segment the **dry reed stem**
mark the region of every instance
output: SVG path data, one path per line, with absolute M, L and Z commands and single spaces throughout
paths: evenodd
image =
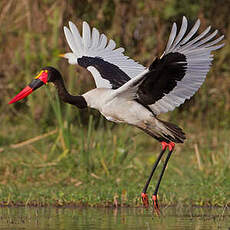
M 49 132 L 45 134 L 37 136 L 28 140 L 15 144 L 10 145 L 10 149 L 11 148 L 15 149 L 18 148 L 28 145 L 40 140 L 45 138 L 56 133 L 57 133 L 57 129 L 54 130 Z
M 95 178 L 98 179 L 100 179 L 101 181 L 102 178 L 93 173 L 90 174 L 90 175 Z
M 48 162 L 50 163 L 46 163 L 37 165 L 33 165 L 34 168 L 43 168 L 47 167 L 56 166 L 57 164 L 57 162 Z M 23 162 L 19 164 L 26 166 L 30 166 L 32 164 L 28 164 Z
M 201 160 L 200 153 L 199 152 L 198 145 L 196 144 L 194 144 L 194 148 L 197 160 L 199 170 L 203 170 L 203 166 Z

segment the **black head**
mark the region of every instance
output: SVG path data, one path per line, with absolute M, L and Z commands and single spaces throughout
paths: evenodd
M 53 67 L 48 66 L 41 69 L 41 70 L 31 82 L 28 86 L 27 86 L 18 94 L 8 103 L 10 104 L 20 100 L 24 98 L 30 94 L 37 89 L 46 84 L 49 82 L 53 82 L 57 79 L 61 77 L 60 72 L 56 69 Z
M 61 74 L 60 73 L 56 68 L 49 66 L 42 68 L 40 72 L 40 74 L 42 74 L 43 76 L 43 73 L 45 78 L 47 78 L 47 81 L 45 82 L 53 82 L 57 79 L 60 78 Z

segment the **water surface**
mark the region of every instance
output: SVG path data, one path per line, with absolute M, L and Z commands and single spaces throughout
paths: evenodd
M 58 229 L 103 229 L 126 230 L 130 229 L 165 230 L 171 229 L 175 230 L 184 229 L 188 230 L 191 229 L 203 230 L 218 229 L 223 229 L 230 230 L 230 210 L 226 208 L 163 208 L 161 218 L 153 214 L 151 209 L 147 210 L 140 208 L 120 208 L 116 209 L 108 208 L 39 208 L 19 207 L 15 208 L 5 207 L 0 209 L 0 229 L 18 230 L 27 229 Z

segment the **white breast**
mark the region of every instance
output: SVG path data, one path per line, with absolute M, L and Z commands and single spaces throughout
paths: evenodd
M 119 123 L 126 123 L 134 125 L 136 125 L 143 121 L 147 120 L 152 119 L 152 113 L 140 104 L 134 100 L 130 100 L 124 97 L 120 96 L 114 94 L 114 90 L 110 89 L 98 88 L 96 88 L 82 95 L 85 99 L 89 107 L 99 110 L 104 117 L 106 117 L 107 120 Z
M 88 107 L 96 109 L 100 111 L 101 111 L 103 106 L 107 104 L 108 102 L 112 100 L 112 94 L 113 90 L 112 89 L 102 88 L 96 88 L 92 90 L 91 90 L 86 93 L 82 95 L 85 99 L 87 103 Z

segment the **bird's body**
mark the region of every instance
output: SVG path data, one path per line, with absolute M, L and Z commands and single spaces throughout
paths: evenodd
M 94 28 L 92 30 L 86 22 L 83 22 L 82 37 L 73 22 L 69 22 L 69 28 L 64 27 L 64 32 L 68 43 L 72 51 L 61 56 L 67 58 L 70 64 L 77 64 L 87 69 L 92 75 L 96 84 L 96 88 L 80 96 L 74 96 L 69 94 L 65 87 L 63 79 L 59 71 L 52 67 L 45 67 L 33 81 L 14 98 L 9 103 L 13 103 L 27 96 L 34 90 L 49 82 L 53 82 L 57 89 L 60 98 L 65 102 L 81 108 L 89 107 L 98 110 L 107 120 L 119 123 L 126 123 L 137 127 L 156 139 L 162 143 L 162 150 L 153 168 L 149 178 L 142 192 L 142 199 L 145 206 L 149 205 L 146 192 L 150 181 L 155 170 L 163 154 L 168 146 L 169 151 L 153 195 L 154 208 L 159 211 L 157 200 L 157 193 L 165 168 L 174 148 L 174 143 L 183 143 L 185 139 L 185 135 L 181 128 L 173 124 L 161 120 L 157 117 L 160 113 L 164 113 L 172 110 L 184 103 L 185 100 L 191 98 L 203 83 L 210 68 L 213 57 L 212 51 L 220 48 L 225 44 L 217 44 L 223 39 L 223 35 L 213 40 L 218 31 L 210 32 L 210 26 L 199 35 L 196 35 L 200 25 L 199 18 L 191 29 L 187 32 L 187 19 L 183 17 L 181 28 L 177 34 L 177 26 L 174 22 L 165 50 L 161 56 L 153 61 L 151 65 L 147 68 L 129 58 L 123 54 L 124 48 L 116 48 L 116 43 L 112 40 L 107 41 L 107 37 Z
M 86 101 L 88 107 L 98 110 L 107 120 L 118 123 L 126 123 L 137 127 L 141 129 L 153 137 L 160 141 L 164 141 L 168 142 L 172 141 L 176 143 L 181 143 L 185 138 L 181 129 L 178 127 L 178 133 L 173 133 L 172 129 L 170 132 L 170 126 L 166 124 L 170 124 L 157 119 L 156 115 L 149 109 L 148 109 L 137 101 L 138 100 L 129 99 L 126 94 L 122 94 L 116 93 L 116 90 L 104 88 L 98 88 L 91 90 L 82 95 Z M 171 126 L 176 126 L 171 123 Z

